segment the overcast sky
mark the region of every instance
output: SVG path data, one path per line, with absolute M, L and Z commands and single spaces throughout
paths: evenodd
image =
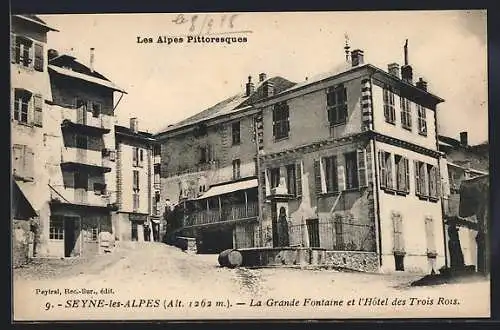
M 259 72 L 266 72 L 268 76 L 279 75 L 297 82 L 335 67 L 344 60 L 344 34 L 348 34 L 352 49 L 361 48 L 365 53 L 365 61 L 386 70 L 388 62 L 403 63 L 403 46 L 405 39 L 409 38 L 409 59 L 414 71 L 415 80 L 421 77 L 428 81 L 429 91 L 447 100 L 437 108 L 441 134 L 458 138 L 459 131 L 468 131 L 470 143 L 480 143 L 488 139 L 486 16 L 484 11 L 401 11 L 385 12 L 256 13 L 226 13 L 224 21 L 222 13 L 198 14 L 194 27 L 198 32 L 205 18 L 205 30 L 211 17 L 213 19 L 212 32 L 252 31 L 248 33 L 224 36 L 247 36 L 247 43 L 221 44 L 186 44 L 177 44 L 137 43 L 137 37 L 152 37 L 155 41 L 159 35 L 181 36 L 189 34 L 193 13 L 185 14 L 186 24 L 175 24 L 176 14 L 51 15 L 40 15 L 47 23 L 61 31 L 49 33 L 48 46 L 64 52 L 73 48 L 73 54 L 84 63 L 88 63 L 90 46 L 95 48 L 95 68 L 129 93 L 123 97 L 116 111 L 119 125 L 127 125 L 130 117 L 138 116 L 141 130 L 156 131 L 204 109 L 244 89 L 248 75 L 252 75 L 256 81 Z

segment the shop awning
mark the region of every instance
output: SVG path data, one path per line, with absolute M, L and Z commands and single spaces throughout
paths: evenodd
M 36 196 L 34 192 L 33 185 L 31 184 L 19 181 L 14 181 L 14 194 L 18 194 L 19 197 L 23 202 L 17 204 L 17 207 L 21 207 L 26 208 L 22 211 L 28 213 L 28 216 L 35 217 L 37 216 L 36 209 L 37 204 L 36 203 Z
M 205 199 L 211 197 L 222 195 L 238 191 L 258 187 L 258 179 L 250 179 L 248 180 L 241 181 L 220 185 L 211 187 L 208 191 L 201 196 L 196 199 Z

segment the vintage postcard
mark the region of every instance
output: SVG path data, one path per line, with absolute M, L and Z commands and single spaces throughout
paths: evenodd
M 12 307 L 14 321 L 271 319 L 486 318 L 490 316 L 489 146 L 488 130 L 486 10 L 453 11 L 279 12 L 156 13 L 152 14 L 11 14 L 12 246 L 13 280 Z

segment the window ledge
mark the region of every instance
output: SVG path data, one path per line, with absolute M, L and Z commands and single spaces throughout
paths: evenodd
M 386 118 L 385 122 L 394 126 L 396 126 L 396 123 L 394 119 L 394 121 L 388 120 Z
M 405 196 L 409 194 L 409 192 L 407 191 L 399 190 L 395 188 L 390 188 L 385 187 L 381 188 L 384 192 L 395 195 Z
M 330 128 L 334 127 L 346 125 L 347 121 L 346 120 L 344 121 L 335 123 L 331 123 L 331 121 L 329 126 Z
M 434 203 L 439 201 L 439 198 L 435 197 L 419 195 L 416 196 L 421 200 L 425 200 L 430 202 L 434 202 Z
M 427 137 L 427 132 L 419 132 L 418 134 L 422 136 Z
M 402 128 L 408 131 L 412 132 L 412 127 L 410 126 L 402 125 Z
M 274 142 L 278 142 L 283 141 L 289 139 L 289 136 L 285 136 L 287 137 L 282 137 L 278 138 L 274 137 Z
M 33 124 L 27 123 L 17 120 L 15 120 L 18 125 L 20 125 L 32 128 L 34 126 Z

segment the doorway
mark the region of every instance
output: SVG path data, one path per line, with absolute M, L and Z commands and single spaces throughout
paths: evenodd
M 80 246 L 76 243 L 79 242 L 80 232 L 80 218 L 73 216 L 64 216 L 64 256 L 69 257 L 80 256 Z

